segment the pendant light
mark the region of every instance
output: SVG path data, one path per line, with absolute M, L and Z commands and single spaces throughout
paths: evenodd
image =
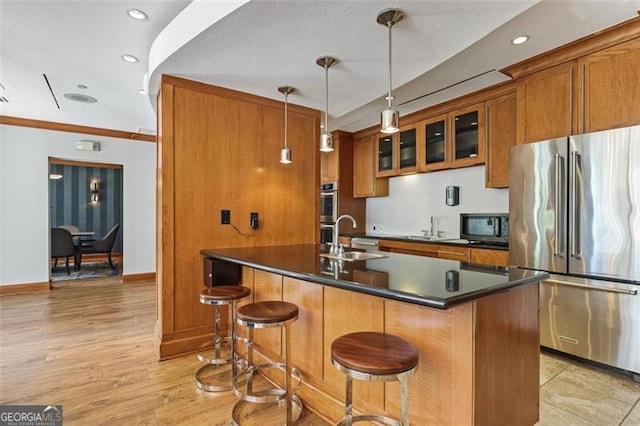
M 389 53 L 388 68 L 389 81 L 388 100 L 388 108 L 381 112 L 381 127 L 380 131 L 383 133 L 395 133 L 399 131 L 399 111 L 392 109 L 392 29 L 393 25 L 403 19 L 404 15 L 402 11 L 398 9 L 391 8 L 381 11 L 377 16 L 377 23 L 388 27 L 388 49 Z
M 280 163 L 285 164 L 289 164 L 292 162 L 291 157 L 291 151 L 288 147 L 288 95 L 294 92 L 295 88 L 288 86 L 280 86 L 277 90 L 281 93 L 285 95 L 284 118 L 284 146 L 281 150 L 280 155 Z
M 325 152 L 329 152 L 334 151 L 332 137 L 329 131 L 328 126 L 328 69 L 333 65 L 338 62 L 334 57 L 324 56 L 317 59 L 316 62 L 317 64 L 325 69 L 325 99 L 324 130 L 321 135 L 320 144 L 320 151 Z

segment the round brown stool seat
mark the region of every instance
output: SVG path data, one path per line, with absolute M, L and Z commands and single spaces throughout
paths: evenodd
M 408 377 L 418 368 L 419 354 L 418 350 L 412 343 L 393 335 L 376 332 L 357 332 L 344 335 L 334 340 L 331 346 L 331 356 L 333 365 L 340 371 L 346 374 L 345 416 L 340 424 L 347 425 L 360 421 L 372 421 L 388 425 L 401 426 L 409 426 L 408 409 Z M 401 385 L 401 420 L 398 421 L 389 417 L 378 415 L 368 415 L 352 416 L 352 382 L 353 378 L 368 381 L 391 381 L 398 380 Z
M 264 301 L 248 304 L 243 306 L 238 309 L 237 314 L 238 322 L 243 325 L 249 327 L 253 325 L 254 328 L 266 328 L 266 324 L 275 323 L 281 323 L 289 320 L 293 320 L 297 319 L 298 313 L 298 307 L 294 304 L 288 302 L 278 301 Z M 279 326 L 282 324 L 278 324 L 274 326 Z
M 213 339 L 205 341 L 196 349 L 196 357 L 206 364 L 196 372 L 195 378 L 196 384 L 199 389 L 207 391 L 218 391 L 231 389 L 232 383 L 232 377 L 237 374 L 238 360 L 236 349 L 236 343 L 237 337 L 235 333 L 235 301 L 248 297 L 251 293 L 251 289 L 238 285 L 207 287 L 201 291 L 199 299 L 201 303 L 208 305 L 215 306 L 215 326 Z M 224 305 L 229 305 L 230 315 L 230 336 L 221 336 L 221 320 L 220 307 Z M 223 371 L 221 367 L 230 364 L 231 368 Z M 223 349 L 229 356 L 222 356 Z M 210 356 L 206 354 L 214 351 Z
M 216 305 L 221 303 L 226 304 L 233 300 L 238 300 L 247 297 L 251 294 L 251 290 L 249 288 L 237 285 L 228 285 L 224 286 L 208 287 L 202 290 L 200 294 L 200 302 L 204 304 Z
M 253 364 L 253 345 L 249 346 L 247 350 L 247 370 L 231 379 L 234 392 L 240 399 L 234 406 L 232 412 L 232 420 L 235 426 L 241 423 L 239 419 L 244 417 L 249 405 L 255 403 L 279 404 L 284 402 L 285 406 L 283 422 L 288 425 L 293 424 L 301 415 L 303 408 L 300 398 L 294 393 L 302 381 L 300 371 L 290 364 L 291 356 L 290 333 L 289 327 L 298 319 L 298 307 L 294 304 L 283 301 L 262 301 L 244 305 L 237 310 L 237 323 L 248 328 L 248 340 L 253 341 L 254 329 L 282 327 L 284 343 L 283 347 L 284 357 L 284 362 Z M 253 382 L 255 373 L 268 368 L 275 368 L 284 372 L 284 389 L 278 388 L 273 388 L 257 391 L 253 390 Z M 292 387 L 292 378 L 296 380 L 296 386 Z

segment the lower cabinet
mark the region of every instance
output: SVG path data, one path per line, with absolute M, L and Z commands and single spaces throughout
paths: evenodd
M 497 266 L 508 266 L 508 250 L 498 250 L 478 248 L 470 248 L 463 246 L 444 244 L 426 243 L 391 240 L 384 240 L 382 239 L 378 241 L 379 249 L 385 251 L 419 255 L 488 265 Z
M 504 267 L 508 266 L 509 256 L 508 251 L 502 250 L 481 249 L 471 248 L 470 251 L 470 262 L 473 263 L 491 265 Z
M 291 326 L 292 362 L 302 373 L 303 382 L 297 392 L 306 407 L 334 424 L 342 418 L 346 377 L 332 365 L 330 348 L 334 339 L 346 333 L 361 331 L 375 331 L 393 334 L 414 343 L 419 349 L 419 369 L 409 378 L 410 423 L 418 425 L 430 424 L 447 425 L 533 424 L 537 423 L 539 410 L 538 283 L 523 286 L 458 305 L 446 310 L 432 308 L 305 281 L 244 267 L 242 284 L 254 289 L 255 300 L 263 300 L 266 296 L 295 303 L 299 309 L 299 319 Z M 354 411 L 384 414 L 397 417 L 399 412 L 400 391 L 398 383 L 365 382 L 354 380 Z M 257 359 L 277 361 L 282 357 L 276 355 L 278 344 L 272 339 L 256 340 Z M 281 385 L 281 375 L 276 374 L 271 378 Z M 255 330 L 257 336 L 267 330 Z

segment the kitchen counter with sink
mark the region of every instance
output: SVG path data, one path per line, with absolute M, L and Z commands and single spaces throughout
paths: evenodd
M 458 238 L 425 236 L 415 235 L 380 234 L 345 233 L 341 233 L 340 236 L 351 238 L 363 238 L 376 240 L 384 240 L 405 241 L 429 244 L 437 244 L 468 247 L 508 251 L 508 246 L 503 244 L 491 244 L 463 239 Z
M 518 286 L 536 282 L 547 278 L 547 274 L 516 269 L 498 268 L 450 260 L 407 254 L 373 250 L 347 250 L 344 259 L 329 253 L 319 245 L 292 245 L 284 246 L 201 250 L 201 254 L 207 257 L 223 260 L 303 280 L 397 300 L 443 309 Z M 370 272 L 385 274 L 386 279 L 372 285 Z
M 374 250 L 347 250 L 345 260 L 328 253 L 318 244 L 283 246 L 233 248 L 202 250 L 204 256 L 241 265 L 241 284 L 251 289 L 251 301 L 282 300 L 296 304 L 299 309 L 299 318 L 291 327 L 292 338 L 291 361 L 305 377 L 296 393 L 304 400 L 304 405 L 335 424 L 343 415 L 344 375 L 331 365 L 331 344 L 338 336 L 357 331 L 373 331 L 393 334 L 411 341 L 419 350 L 419 368 L 410 378 L 409 412 L 411 424 L 473 425 L 498 424 L 532 425 L 539 420 L 539 281 L 548 277 L 547 273 L 491 267 L 445 259 Z M 378 383 L 358 383 L 358 392 L 353 404 L 356 410 L 394 415 L 398 412 L 399 388 Z M 266 362 L 282 360 L 281 333 L 256 335 L 254 341 L 255 355 Z M 270 378 L 283 386 L 281 375 L 274 374 Z

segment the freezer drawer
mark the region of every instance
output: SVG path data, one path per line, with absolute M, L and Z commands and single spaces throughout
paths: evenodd
M 640 374 L 640 299 L 637 286 L 594 280 L 554 276 L 540 284 L 540 345 Z

